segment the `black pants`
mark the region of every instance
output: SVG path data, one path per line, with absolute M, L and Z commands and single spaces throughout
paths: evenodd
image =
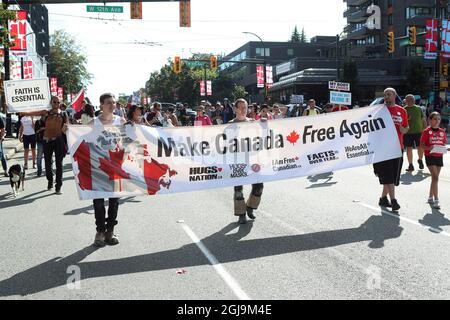
M 96 227 L 97 232 L 104 232 L 108 230 L 112 230 L 117 223 L 118 223 L 117 219 L 119 203 L 119 198 L 109 198 L 108 214 L 108 218 L 106 218 L 106 211 L 104 201 L 104 199 L 93 199 L 94 208 L 96 223 L 97 229 Z
M 64 141 L 62 137 L 60 137 L 53 141 L 44 141 L 44 153 L 45 163 L 46 177 L 50 185 L 53 183 L 52 160 L 53 153 L 55 155 L 56 173 L 56 188 L 61 188 L 62 184 L 63 165 L 64 153 Z

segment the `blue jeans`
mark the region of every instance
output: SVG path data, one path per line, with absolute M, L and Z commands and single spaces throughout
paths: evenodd
M 0 141 L 0 158 L 2 165 L 2 167 L 5 172 L 7 171 L 7 164 L 3 148 L 2 141 Z
M 42 160 L 44 156 L 44 149 L 43 142 L 37 142 L 37 174 L 39 177 L 42 173 Z

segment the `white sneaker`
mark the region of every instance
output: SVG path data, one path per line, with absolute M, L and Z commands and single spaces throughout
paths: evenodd
M 435 200 L 433 206 L 434 209 L 439 209 L 437 210 L 441 209 L 439 202 L 439 200 Z
M 428 204 L 433 205 L 434 203 L 434 202 L 433 198 L 428 198 L 428 202 L 427 200 Z

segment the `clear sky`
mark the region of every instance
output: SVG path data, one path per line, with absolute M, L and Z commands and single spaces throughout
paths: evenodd
M 347 5 L 341 0 L 193 0 L 191 0 L 192 28 L 179 28 L 179 2 L 143 3 L 143 20 L 130 20 L 130 3 L 107 3 L 107 5 L 123 6 L 124 10 L 123 14 L 97 13 L 88 13 L 85 4 L 46 5 L 49 11 L 50 32 L 61 29 L 74 36 L 78 44 L 84 47 L 88 60 L 88 71 L 93 74 L 92 84 L 88 86 L 87 96 L 94 102 L 98 102 L 99 95 L 106 92 L 130 94 L 144 86 L 151 72 L 158 70 L 166 63 L 168 58 L 179 55 L 184 59 L 197 52 L 217 54 L 227 54 L 249 41 L 259 41 L 256 37 L 241 33 L 245 31 L 256 33 L 265 41 L 287 41 L 296 25 L 300 31 L 303 27 L 308 38 L 318 35 L 335 35 L 341 32 L 346 22 L 342 15 Z M 116 19 L 110 22 L 102 19 Z

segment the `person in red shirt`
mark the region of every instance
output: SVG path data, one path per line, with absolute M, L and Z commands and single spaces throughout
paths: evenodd
M 395 197 L 395 186 L 398 186 L 400 181 L 400 175 L 403 162 L 403 151 L 404 147 L 403 142 L 403 135 L 408 132 L 409 128 L 408 119 L 408 115 L 406 111 L 403 107 L 396 105 L 395 101 L 397 94 L 395 89 L 391 88 L 387 88 L 384 92 L 384 103 L 391 115 L 397 131 L 397 134 L 402 154 L 400 158 L 393 159 L 373 164 L 375 174 L 379 177 L 379 182 L 383 185 L 383 189 L 379 204 L 382 207 L 391 207 L 393 211 L 397 211 L 401 208 Z M 388 193 L 390 197 L 390 203 L 387 197 Z
M 339 105 L 335 104 L 332 109 L 331 112 L 345 111 L 350 109 L 347 106 L 343 105 Z
M 438 193 L 438 184 L 440 172 L 443 165 L 443 152 L 448 149 L 446 147 L 447 138 L 445 129 L 440 128 L 441 117 L 438 112 L 432 112 L 429 117 L 430 126 L 423 131 L 420 142 L 420 147 L 424 149 L 426 164 L 430 172 L 432 177 L 428 202 L 434 209 L 440 209 Z M 446 150 L 436 150 L 435 146 L 442 146 Z
M 255 116 L 255 120 L 259 120 L 263 119 L 263 121 L 266 120 L 273 120 L 273 117 L 269 110 L 269 106 L 267 104 L 263 104 L 261 107 L 261 112 Z
M 210 119 L 205 113 L 205 108 L 202 106 L 201 106 L 197 108 L 197 117 L 196 117 L 194 122 L 194 126 L 211 126 L 212 124 L 211 120 Z

